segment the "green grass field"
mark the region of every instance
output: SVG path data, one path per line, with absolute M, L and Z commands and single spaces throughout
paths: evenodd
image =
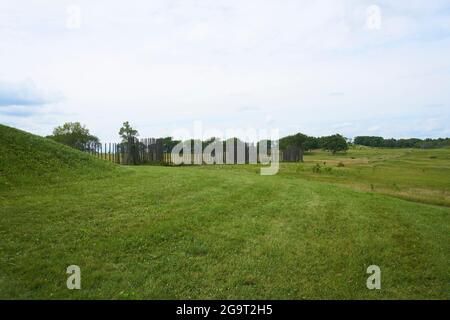
M 326 299 L 449 299 L 450 223 L 450 149 L 422 150 L 354 148 L 345 154 L 333 156 L 319 151 L 306 155 L 304 163 L 285 163 L 277 176 L 260 176 L 257 165 L 172 167 L 154 166 L 119 167 L 48 140 L 0 125 L 0 298 L 35 298 L 212 299 Z M 81 267 L 82 290 L 66 289 L 66 267 L 72 263 Z M 380 266 L 382 274 L 382 290 L 366 289 L 366 268 L 373 264 Z

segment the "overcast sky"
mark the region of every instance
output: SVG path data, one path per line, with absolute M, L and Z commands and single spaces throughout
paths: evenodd
M 118 140 L 117 132 L 123 121 L 128 120 L 138 129 L 142 137 L 170 135 L 178 128 L 191 129 L 194 121 L 202 121 L 205 129 L 253 128 L 276 127 L 284 134 L 299 132 L 314 135 L 341 133 L 349 138 L 358 135 L 381 135 L 387 137 L 427 137 L 450 136 L 450 1 L 403 0 L 371 1 L 230 0 L 62 1 L 0 0 L 0 122 L 42 135 L 50 134 L 53 127 L 68 121 L 80 121 L 105 142 Z

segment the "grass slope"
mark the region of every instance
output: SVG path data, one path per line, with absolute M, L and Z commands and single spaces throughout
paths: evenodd
M 305 177 L 295 166 L 306 166 L 301 164 L 288 164 L 275 176 L 260 176 L 254 166 L 194 167 L 137 167 L 116 169 L 118 174 L 103 174 L 100 179 L 92 179 L 85 175 L 72 182 L 73 170 L 66 165 L 61 179 L 48 178 L 45 187 L 36 186 L 40 178 L 31 174 L 20 187 L 0 191 L 0 298 L 232 298 L 353 298 L 358 299 L 429 298 L 449 298 L 449 208 L 411 202 L 370 192 L 360 191 L 319 181 L 304 168 Z M 366 268 L 374 263 L 382 269 L 382 290 L 372 292 L 366 288 Z M 82 290 L 66 289 L 66 267 L 72 264 L 81 266 Z M 89 158 L 85 161 L 103 170 L 103 165 Z
M 25 132 L 8 126 L 0 125 L 0 188 L 8 188 L 22 186 L 32 184 L 40 184 L 53 183 L 70 180 L 77 180 L 81 178 L 97 178 L 113 173 L 118 170 L 112 164 L 105 162 L 73 149 L 48 139 Z

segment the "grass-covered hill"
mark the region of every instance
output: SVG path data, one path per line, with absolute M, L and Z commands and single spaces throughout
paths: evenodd
M 55 182 L 67 181 L 84 177 L 94 178 L 108 175 L 118 170 L 115 166 L 110 163 L 97 159 L 87 154 L 48 139 L 35 135 L 10 127 L 4 125 L 0 125 L 0 189 L 28 185 L 37 185 Z

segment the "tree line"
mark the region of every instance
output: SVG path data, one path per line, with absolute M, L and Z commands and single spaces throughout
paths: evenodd
M 319 137 L 309 136 L 302 133 L 292 134 L 279 139 L 279 150 L 285 150 L 291 147 L 295 147 L 299 149 L 301 154 L 301 160 L 304 152 L 316 149 L 322 149 L 330 152 L 333 154 L 348 150 L 350 144 L 348 139 L 339 134 Z M 80 150 L 85 151 L 90 146 L 101 143 L 99 138 L 91 134 L 88 128 L 78 122 L 69 122 L 55 128 L 52 135 L 46 137 Z M 407 139 L 387 139 L 377 136 L 356 136 L 352 144 L 374 147 L 409 148 L 437 148 L 450 146 L 450 138 L 426 139 L 419 139 L 415 138 Z M 132 127 L 127 120 L 119 130 L 118 133 L 121 139 L 121 143 L 135 146 L 139 144 L 138 131 Z M 171 152 L 174 147 L 182 141 L 173 139 L 171 136 L 162 138 L 164 152 Z M 204 141 L 198 140 L 190 140 L 192 148 L 196 145 L 201 145 L 202 149 L 211 143 L 221 141 L 217 138 L 213 137 Z M 237 138 L 231 138 L 226 141 L 222 141 L 223 144 L 230 140 L 245 143 Z M 258 148 L 262 141 L 255 144 Z M 270 151 L 270 142 L 268 142 L 268 147 Z
M 293 146 L 297 147 L 302 151 L 308 151 L 314 149 L 323 149 L 334 153 L 348 150 L 348 145 L 347 140 L 341 135 L 337 134 L 329 136 L 319 137 L 308 136 L 299 132 L 297 134 L 284 137 L 279 140 L 279 147 L 281 151 Z M 88 128 L 78 122 L 69 122 L 55 128 L 52 135 L 46 137 L 80 150 L 86 151 L 86 146 L 93 145 L 100 143 L 99 138 L 91 134 Z M 127 120 L 118 131 L 119 135 L 121 139 L 121 143 L 138 143 L 139 132 L 133 128 Z M 176 145 L 182 141 L 173 139 L 172 137 L 163 137 L 163 147 L 165 152 L 170 152 Z M 191 139 L 192 146 L 200 143 L 203 149 L 212 142 L 221 141 L 217 138 L 213 137 L 203 141 Z M 231 138 L 223 142 L 225 145 L 228 140 L 233 140 L 244 143 L 244 142 L 237 138 Z M 266 141 L 261 141 L 256 144 L 257 147 L 262 142 Z M 270 142 L 267 140 L 269 150 L 270 148 Z
M 424 149 L 433 148 L 439 148 L 446 147 L 450 146 L 450 138 L 424 139 L 413 138 L 405 139 L 385 139 L 379 136 L 358 136 L 354 138 L 353 144 L 360 145 L 372 147 L 397 148 L 420 148 Z
M 349 145 L 346 138 L 339 134 L 330 135 L 330 136 L 315 137 L 306 135 L 302 133 L 296 133 L 298 134 L 291 135 L 284 137 L 279 140 L 281 150 L 285 150 L 287 148 L 291 146 L 295 146 L 304 151 L 309 151 L 315 149 L 322 149 L 334 153 L 348 150 Z

